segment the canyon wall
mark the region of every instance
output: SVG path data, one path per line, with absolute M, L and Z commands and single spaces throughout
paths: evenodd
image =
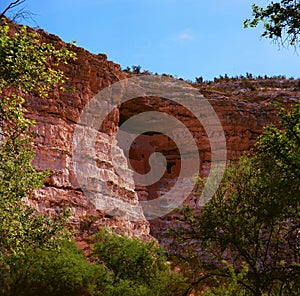
M 266 125 L 272 123 L 277 124 L 279 120 L 276 116 L 277 110 L 274 103 L 278 102 L 283 106 L 289 106 L 296 100 L 300 99 L 299 88 L 295 87 L 298 82 L 293 81 L 287 86 L 283 87 L 274 80 L 266 80 L 254 91 L 244 86 L 243 82 L 210 83 L 196 86 L 213 107 L 219 118 L 226 138 L 227 152 L 227 163 L 237 161 L 243 153 L 251 149 Z M 175 143 L 165 135 L 154 133 L 148 133 L 137 137 L 132 146 L 129 157 L 132 167 L 140 173 L 149 172 L 149 158 L 152 153 L 157 152 L 163 153 L 167 160 L 166 172 L 159 181 L 149 186 L 136 186 L 136 190 L 141 200 L 153 199 L 161 196 L 168 192 L 176 183 L 181 167 L 181 157 Z M 122 105 L 120 109 L 120 123 L 124 122 L 135 114 L 147 111 L 156 111 L 167 112 L 182 122 L 191 132 L 198 146 L 200 158 L 200 176 L 206 178 L 210 172 L 211 160 L 211 149 L 208 137 L 204 128 L 191 112 L 178 104 L 157 98 L 153 99 L 144 98 L 128 102 Z M 168 228 L 175 228 L 180 218 L 179 212 L 175 211 L 167 216 L 150 221 L 152 235 L 160 240 L 162 244 L 168 244 Z M 200 197 L 195 186 L 195 190 L 187 198 L 185 203 L 195 208 L 198 207 Z M 252 84 L 259 84 L 256 80 Z
M 42 99 L 32 96 L 27 98 L 26 107 L 28 111 L 27 117 L 36 121 L 35 129 L 38 136 L 35 142 L 36 156 L 33 164 L 41 170 L 49 169 L 51 173 L 47 179 L 44 187 L 36 191 L 30 201 L 39 211 L 54 214 L 58 214 L 63 206 L 70 209 L 72 214 L 70 222 L 78 232 L 78 239 L 84 247 L 84 239 L 96 232 L 99 227 L 106 226 L 112 227 L 118 233 L 145 238 L 149 238 L 149 224 L 145 219 L 141 208 L 138 203 L 138 197 L 134 190 L 134 182 L 129 169 L 126 180 L 119 178 L 112 163 L 112 149 L 118 156 L 117 166 L 127 168 L 127 161 L 122 151 L 117 145 L 115 135 L 118 128 L 119 113 L 117 108 L 108 116 L 97 134 L 97 167 L 92 168 L 99 173 L 98 177 L 106 183 L 105 190 L 100 188 L 97 192 L 97 199 L 86 195 L 80 186 L 74 171 L 72 155 L 74 130 L 83 109 L 98 92 L 112 84 L 128 76 L 120 70 L 120 66 L 108 60 L 104 54 L 94 55 L 81 48 L 69 44 L 70 49 L 76 52 L 77 59 L 62 67 L 67 79 L 67 87 L 72 91 L 53 90 L 48 99 Z M 132 221 L 127 218 L 116 215 L 108 210 L 104 212 L 96 206 L 98 197 L 112 194 L 118 199 L 129 205 L 135 205 L 136 214 L 140 217 L 139 221 Z M 45 41 L 53 43 L 56 47 L 67 46 L 57 37 L 46 33 L 40 30 L 40 34 Z M 85 155 L 89 152 L 83 146 L 81 155 Z M 93 183 L 92 176 L 89 181 L 92 187 Z M 108 102 L 102 101 L 103 106 Z
M 120 70 L 120 66 L 107 60 L 104 54 L 96 55 L 71 45 L 67 45 L 77 53 L 77 60 L 62 68 L 68 79 L 67 83 L 75 91 L 65 92 L 54 90 L 49 99 L 45 100 L 30 96 L 27 101 L 28 117 L 35 120 L 38 137 L 35 142 L 36 154 L 34 164 L 40 169 L 50 169 L 51 173 L 44 186 L 35 193 L 31 201 L 39 210 L 54 213 L 59 212 L 62 206 L 69 207 L 73 213 L 71 222 L 78 231 L 83 244 L 85 238 L 103 225 L 112 226 L 117 232 L 149 239 L 149 222 L 144 219 L 142 210 L 137 199 L 144 201 L 154 199 L 169 191 L 176 182 L 181 168 L 181 157 L 175 142 L 161 133 L 150 132 L 138 136 L 132 144 L 127 160 L 115 137 L 119 126 L 134 115 L 148 111 L 158 111 L 167 113 L 181 121 L 190 131 L 196 141 L 200 157 L 200 175 L 205 178 L 209 174 L 211 163 L 211 148 L 205 129 L 195 117 L 191 110 L 187 110 L 179 104 L 162 98 L 138 98 L 125 102 L 113 110 L 105 120 L 97 135 L 97 153 L 95 161 L 100 178 L 105 184 L 105 192 L 98 188 L 94 199 L 86 195 L 78 182 L 73 166 L 72 151 L 74 130 L 82 111 L 96 94 L 116 82 L 126 79 L 130 76 Z M 276 122 L 276 109 L 272 102 L 279 101 L 285 106 L 300 98 L 299 82 L 291 80 L 267 79 L 259 81 L 246 81 L 242 79 L 194 85 L 203 96 L 208 100 L 215 110 L 221 122 L 226 139 L 228 161 L 237 161 L 244 151 L 249 151 L 267 124 Z M 128 161 L 134 170 L 143 175 L 149 171 L 149 157 L 154 152 L 164 153 L 167 161 L 165 173 L 159 181 L 148 186 L 135 186 L 132 172 L 128 167 Z M 139 219 L 133 219 L 114 214 L 114 209 L 103 211 L 96 207 L 97 201 L 101 203 L 101 196 L 111 196 L 124 202 L 134 208 Z M 151 221 L 151 234 L 158 238 L 162 238 L 167 229 L 174 226 L 178 217 L 174 214 Z M 43 39 L 59 47 L 65 45 L 58 37 L 39 31 Z M 126 180 L 120 178 L 116 164 L 112 157 L 112 150 L 116 151 L 113 157 L 117 157 L 117 165 L 127 172 Z M 196 207 L 198 197 L 193 193 L 186 198 L 186 204 Z M 88 147 L 82 147 L 82 154 L 88 157 Z M 91 176 L 89 185 L 93 186 L 93 178 L 98 176 Z M 103 101 L 103 108 L 109 102 Z

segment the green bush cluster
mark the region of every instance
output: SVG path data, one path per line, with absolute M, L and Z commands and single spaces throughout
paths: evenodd
M 138 239 L 133 239 L 115 234 L 107 230 L 102 230 L 95 238 L 95 245 L 92 252 L 93 262 L 89 262 L 72 240 L 62 240 L 50 248 L 28 248 L 24 255 L 11 256 L 2 262 L 0 270 L 2 280 L 0 288 L 3 295 L 34 296 L 38 295 L 51 296 L 91 296 L 102 295 L 106 296 L 127 295 L 147 295 L 183 295 L 185 284 L 183 279 L 180 275 L 173 272 L 168 265 L 159 245 L 153 242 L 144 242 Z

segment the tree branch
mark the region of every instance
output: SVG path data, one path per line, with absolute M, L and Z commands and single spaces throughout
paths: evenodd
M 15 1 L 10 3 L 4 10 L 0 15 L 0 19 L 5 16 L 6 13 L 10 10 L 20 5 L 26 1 L 27 0 L 17 0 Z

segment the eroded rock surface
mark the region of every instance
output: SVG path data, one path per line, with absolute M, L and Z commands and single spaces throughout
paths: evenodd
M 33 163 L 40 169 L 51 169 L 51 176 L 47 179 L 46 186 L 37 191 L 32 198 L 32 203 L 36 205 L 40 211 L 55 213 L 59 212 L 62 206 L 71 208 L 73 212 L 71 222 L 80 233 L 81 240 L 94 232 L 103 225 L 111 226 L 118 232 L 132 236 L 149 237 L 149 223 L 145 220 L 134 221 L 121 214 L 116 216 L 114 211 L 120 211 L 100 196 L 112 196 L 128 205 L 129 210 L 133 207 L 139 217 L 144 216 L 137 198 L 143 201 L 154 199 L 167 193 L 176 183 L 181 167 L 181 157 L 175 142 L 163 134 L 151 132 L 138 136 L 132 144 L 127 160 L 117 143 L 116 136 L 119 126 L 132 116 L 147 111 L 156 111 L 165 112 L 178 119 L 189 129 L 197 143 L 200 157 L 200 175 L 207 178 L 211 165 L 211 147 L 205 130 L 193 114 L 193 110 L 187 110 L 179 104 L 161 98 L 140 98 L 124 103 L 109 114 L 97 135 L 97 153 L 94 160 L 96 164 L 95 169 L 100 174 L 94 177 L 92 168 L 89 175 L 89 187 L 93 186 L 93 178 L 100 178 L 104 186 L 95 185 L 95 198 L 86 195 L 74 172 L 72 155 L 74 130 L 82 111 L 95 95 L 110 85 L 129 76 L 120 70 L 120 66 L 107 60 L 104 54 L 94 55 L 81 48 L 67 45 L 77 53 L 77 60 L 62 68 L 68 78 L 67 85 L 75 90 L 66 93 L 55 89 L 48 100 L 31 97 L 27 100 L 28 116 L 36 121 L 36 130 L 39 136 L 35 141 L 36 157 Z M 290 105 L 294 100 L 300 100 L 299 81 L 279 79 L 263 79 L 259 81 L 223 81 L 215 83 L 204 83 L 196 86 L 214 108 L 222 125 L 226 139 L 228 161 L 237 161 L 244 151 L 249 151 L 267 124 L 276 122 L 276 112 L 273 102 L 279 101 L 284 105 Z M 164 175 L 159 181 L 147 186 L 134 185 L 132 171 L 128 169 L 128 160 L 137 172 L 144 174 L 150 170 L 149 157 L 154 152 L 162 152 L 166 157 L 167 165 Z M 177 217 L 175 213 L 165 217 L 151 221 L 151 234 L 158 238 L 163 238 L 167 228 L 175 226 Z M 59 46 L 66 46 L 58 37 L 39 31 L 45 40 Z M 196 207 L 199 198 L 193 193 L 186 198 L 186 203 Z M 116 164 L 127 175 L 125 179 L 120 178 Z M 89 157 L 88 148 L 83 146 L 82 153 L 84 157 Z M 112 150 L 117 157 L 117 161 L 112 159 Z M 97 209 L 97 204 L 106 211 Z M 103 106 L 108 103 L 103 101 Z
M 119 65 L 109 61 L 104 54 L 94 55 L 81 48 L 70 45 L 67 45 L 77 53 L 77 60 L 62 68 L 68 78 L 67 85 L 73 91 L 65 92 L 54 90 L 48 99 L 44 100 L 36 97 L 27 98 L 26 106 L 28 113 L 28 117 L 36 121 L 36 130 L 38 136 L 35 142 L 36 154 L 34 165 L 43 170 L 48 169 L 52 172 L 46 182 L 46 186 L 38 190 L 30 200 L 40 211 L 58 214 L 62 207 L 68 207 L 73 213 L 70 222 L 79 232 L 79 241 L 94 233 L 101 226 L 111 226 L 116 232 L 132 236 L 149 238 L 149 224 L 143 217 L 143 213 L 138 203 L 138 197 L 134 190 L 134 184 L 132 178 L 120 179 L 112 163 L 112 150 L 119 155 L 116 165 L 127 168 L 127 161 L 117 143 L 115 139 L 115 135 L 118 128 L 119 114 L 117 109 L 109 114 L 97 135 L 97 159 L 91 171 L 99 172 L 98 178 L 102 180 L 105 186 L 96 189 L 96 193 L 93 197 L 86 195 L 78 182 L 77 177 L 74 171 L 72 154 L 74 130 L 83 109 L 96 94 L 113 83 L 126 78 L 126 74 L 121 71 Z M 135 222 L 121 215 L 116 215 L 108 210 L 104 211 L 96 204 L 101 201 L 101 196 L 108 196 L 113 194 L 115 198 L 130 206 L 134 204 L 138 215 L 142 218 Z M 65 45 L 58 37 L 39 31 L 43 39 L 59 47 Z M 81 155 L 88 157 L 89 151 L 83 146 Z M 89 186 L 93 185 L 93 173 L 89 177 Z M 129 176 L 131 175 L 131 171 L 127 169 Z M 103 106 L 108 102 L 103 101 Z
M 230 81 L 219 83 L 204 83 L 197 86 L 200 92 L 211 103 L 219 118 L 226 138 L 227 156 L 227 163 L 237 161 L 243 153 L 251 149 L 266 125 L 272 123 L 277 124 L 277 109 L 273 103 L 278 102 L 283 106 L 289 106 L 295 101 L 300 99 L 299 81 L 289 80 L 264 79 L 260 81 L 246 81 L 248 86 L 253 84 L 256 89 L 244 87 L 244 81 L 236 82 Z M 167 167 L 164 175 L 159 181 L 149 186 L 136 186 L 136 190 L 141 200 L 153 199 L 162 196 L 172 188 L 177 181 L 181 167 L 181 158 L 175 142 L 165 135 L 152 132 L 138 136 L 132 144 L 129 157 L 132 167 L 140 173 L 146 173 L 150 171 L 149 160 L 150 155 L 155 152 L 160 152 L 164 154 L 167 160 Z M 120 123 L 124 122 L 132 116 L 141 112 L 150 111 L 166 112 L 181 121 L 191 132 L 198 146 L 200 158 L 200 175 L 205 178 L 209 175 L 211 164 L 211 146 L 205 129 L 193 114 L 193 110 L 188 110 L 176 103 L 157 98 L 143 98 L 127 102 L 120 107 Z M 168 244 L 167 229 L 176 227 L 177 220 L 181 217 L 175 212 L 164 217 L 150 221 L 151 227 L 151 234 L 161 240 L 163 244 Z M 199 204 L 199 195 L 195 194 L 197 187 L 196 185 L 194 192 L 187 197 L 185 203 L 196 208 Z

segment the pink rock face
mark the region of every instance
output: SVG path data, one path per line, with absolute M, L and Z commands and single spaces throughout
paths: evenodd
M 95 201 L 85 195 L 73 170 L 72 150 L 74 130 L 83 109 L 97 93 L 115 82 L 125 79 L 129 76 L 120 70 L 120 66 L 107 60 L 105 55 L 94 55 L 81 48 L 68 45 L 77 55 L 77 60 L 61 67 L 68 79 L 67 85 L 74 88 L 74 92 L 62 92 L 55 89 L 47 101 L 31 96 L 27 100 L 28 117 L 36 120 L 36 130 L 39 136 L 35 141 L 36 155 L 34 163 L 39 169 L 51 169 L 51 174 L 47 180 L 46 185 L 35 193 L 31 201 L 39 210 L 54 213 L 59 212 L 61 207 L 70 207 L 73 213 L 71 223 L 79 232 L 80 245 L 85 245 L 84 239 L 103 225 L 112 226 L 117 232 L 149 239 L 149 223 L 145 220 L 137 222 L 105 213 L 96 208 Z M 175 184 L 181 169 L 181 159 L 176 143 L 163 134 L 149 133 L 137 137 L 131 147 L 127 161 L 116 141 L 116 134 L 120 125 L 132 116 L 147 111 L 159 111 L 167 113 L 181 121 L 191 132 L 197 144 L 201 161 L 199 174 L 203 177 L 207 177 L 210 171 L 211 161 L 211 147 L 205 130 L 194 115 L 177 103 L 156 98 L 139 98 L 122 104 L 111 112 L 102 125 L 97 136 L 97 157 L 95 161 L 108 190 L 114 197 L 138 208 L 139 214 L 143 215 L 142 208 L 138 206 L 138 198 L 142 201 L 154 199 L 169 191 Z M 297 81 L 282 81 L 270 80 L 250 81 L 257 90 L 247 88 L 244 81 L 230 81 L 198 85 L 199 90 L 209 101 L 215 110 L 221 122 L 226 138 L 228 161 L 235 161 L 255 143 L 264 126 L 272 122 L 276 123 L 276 112 L 271 103 L 278 100 L 287 105 L 300 98 L 299 88 L 295 87 Z M 167 166 L 162 178 L 157 182 L 148 186 L 133 185 L 132 172 L 128 168 L 128 160 L 134 170 L 141 174 L 145 174 L 150 170 L 149 157 L 154 151 L 163 152 L 167 161 Z M 173 227 L 177 215 L 171 214 L 165 217 L 151 221 L 151 232 L 155 237 L 163 239 L 165 231 L 168 227 Z M 112 158 L 111 150 L 118 151 L 115 161 L 128 176 L 128 182 L 120 179 Z M 40 31 L 42 38 L 60 47 L 66 45 L 57 37 Z M 186 198 L 186 203 L 196 207 L 197 197 L 192 193 Z M 95 185 L 94 190 L 104 195 L 108 193 Z M 82 153 L 89 154 L 87 150 Z
M 222 92 L 218 91 L 219 84 L 207 85 L 202 85 L 200 91 L 209 101 L 220 119 L 226 139 L 227 151 L 227 162 L 237 161 L 244 152 L 250 151 L 265 126 L 271 123 L 277 124 L 276 109 L 273 104 L 277 100 L 284 106 L 288 106 L 294 101 L 300 98 L 300 90 L 293 88 L 298 83 L 291 81 L 282 89 L 273 88 L 273 80 L 261 82 L 267 85 L 258 87 L 256 91 L 246 90 L 240 96 L 242 85 L 237 85 L 231 89 L 229 81 L 225 86 L 230 89 Z M 148 133 L 138 136 L 131 146 L 129 155 L 131 166 L 139 173 L 146 173 L 150 170 L 149 163 L 149 158 L 152 153 L 157 152 L 163 153 L 167 160 L 167 167 L 164 175 L 159 181 L 149 186 L 135 186 L 140 200 L 150 200 L 162 196 L 172 188 L 176 182 L 181 168 L 181 156 L 175 143 L 165 135 L 154 133 Z M 181 121 L 191 132 L 197 144 L 201 161 L 199 175 L 204 178 L 208 176 L 211 166 L 211 147 L 208 137 L 204 128 L 191 112 L 178 104 L 157 98 L 148 99 L 143 98 L 124 103 L 120 108 L 120 123 L 124 122 L 133 115 L 147 111 L 157 111 L 166 112 Z M 168 244 L 167 229 L 176 227 L 177 214 L 172 213 L 167 216 L 150 221 L 151 234 L 160 240 L 162 244 Z M 195 194 L 196 186 L 194 192 L 187 197 L 185 203 L 197 209 L 199 195 Z M 251 83 L 258 84 L 257 80 Z
M 79 244 L 85 245 L 84 240 L 87 236 L 94 233 L 102 226 L 109 226 L 119 233 L 145 238 L 149 238 L 149 224 L 145 219 L 141 221 L 131 221 L 120 216 L 111 215 L 103 212 L 96 207 L 95 201 L 85 195 L 79 184 L 73 168 L 72 150 L 74 130 L 82 110 L 91 99 L 100 91 L 111 84 L 127 77 L 125 73 L 121 72 L 120 66 L 107 60 L 106 55 L 93 55 L 83 49 L 68 45 L 77 55 L 77 60 L 63 66 L 62 69 L 68 79 L 67 84 L 75 89 L 71 92 L 53 91 L 49 98 L 44 100 L 36 97 L 29 97 L 26 102 L 27 116 L 36 122 L 35 129 L 38 135 L 35 143 L 36 155 L 33 164 L 42 170 L 50 169 L 51 174 L 48 178 L 44 187 L 36 191 L 30 202 L 41 211 L 53 214 L 58 213 L 62 207 L 68 207 L 73 213 L 70 222 L 75 229 L 79 230 L 78 235 Z M 115 135 L 118 128 L 119 112 L 116 108 L 106 119 L 97 135 L 97 166 L 101 172 L 100 178 L 104 179 L 117 194 L 117 198 L 127 203 L 134 203 L 138 206 L 138 197 L 132 185 L 123 180 L 118 179 L 115 169 L 112 164 L 111 150 L 119 149 L 118 165 L 127 168 L 127 162 L 116 142 Z M 45 41 L 52 42 L 56 47 L 66 46 L 58 37 L 39 31 Z M 102 189 L 97 188 L 99 194 L 103 194 Z M 143 215 L 141 207 L 136 209 Z M 88 152 L 82 150 L 83 154 Z

